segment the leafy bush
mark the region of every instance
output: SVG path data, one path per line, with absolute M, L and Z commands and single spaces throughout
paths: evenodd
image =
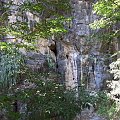
M 0 87 L 1 87 L 0 89 L 6 88 L 7 87 L 8 88 L 17 83 L 18 81 L 17 74 L 20 73 L 21 66 L 23 62 L 23 58 L 21 54 L 18 51 L 18 50 L 14 44 L 14 46 L 11 44 L 3 42 L 1 42 L 0 45 L 1 49 L 2 48 L 0 52 L 1 52 L 0 59 Z
M 105 117 L 110 120 L 112 120 L 113 119 L 116 112 L 117 108 L 115 101 L 112 100 L 107 94 L 108 93 L 103 92 L 99 92 L 96 99 L 97 110 L 98 114 L 99 114 Z
M 6 94 L 4 93 L 0 95 L 1 99 L 0 100 L 0 106 L 1 110 L 4 109 L 5 109 L 6 113 L 6 117 L 7 116 L 9 120 L 18 120 L 19 118 L 27 120 L 34 120 L 32 119 L 39 120 L 49 120 L 53 118 L 61 119 L 66 120 L 73 120 L 73 119 L 76 115 L 76 114 L 80 112 L 80 107 L 76 98 L 74 91 L 70 90 L 65 90 L 65 87 L 62 85 L 55 83 L 51 81 L 45 81 L 38 79 L 33 75 L 33 76 L 32 80 L 31 78 L 26 80 L 27 82 L 19 87 L 13 86 Z M 19 102 L 20 104 L 19 108 L 20 107 L 19 111 L 14 111 L 15 107 L 15 102 L 17 102 L 17 106 Z M 22 113 L 21 111 L 22 108 Z M 10 113 L 12 112 L 13 114 Z

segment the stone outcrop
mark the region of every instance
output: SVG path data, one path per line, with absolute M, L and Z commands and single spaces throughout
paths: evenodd
M 51 66 L 52 63 L 52 65 L 53 71 L 60 74 L 60 76 L 61 76 L 59 80 L 60 82 L 65 84 L 67 88 L 71 87 L 72 88 L 76 88 L 77 91 L 80 85 L 84 85 L 85 86 L 87 90 L 94 91 L 98 91 L 102 89 L 104 87 L 106 80 L 110 79 L 110 76 L 108 72 L 108 66 L 110 61 L 108 59 L 109 54 L 108 52 L 109 48 L 109 44 L 105 45 L 104 44 L 100 42 L 90 38 L 90 35 L 94 32 L 96 32 L 90 29 L 89 24 L 98 18 L 99 17 L 92 13 L 92 0 L 71 0 L 72 11 L 71 14 L 73 17 L 73 19 L 70 24 L 68 33 L 65 35 L 59 38 L 54 38 L 50 40 L 42 39 L 41 37 L 41 39 L 37 41 L 38 53 L 34 52 L 27 52 L 24 50 L 20 50 L 29 58 L 26 62 L 29 67 L 35 70 L 40 71 L 46 71 L 48 72 L 52 69 L 49 69 L 49 61 Z M 78 120 L 104 120 L 98 116 L 94 113 L 90 114 L 83 111 L 83 115 L 82 117 L 77 119 Z M 27 16 L 29 20 L 34 19 L 33 16 L 29 14 L 31 13 L 26 13 Z M 9 21 L 12 22 L 16 19 L 14 15 L 9 18 L 13 21 Z M 56 75 L 54 79 L 58 78 L 57 77 Z M 54 77 L 53 75 L 50 79 Z M 38 20 L 36 17 L 35 19 Z M 88 116 L 87 118 L 86 113 Z
M 70 24 L 68 33 L 66 35 L 59 38 L 53 38 L 50 40 L 42 39 L 42 38 L 37 41 L 36 44 L 38 48 L 38 53 L 32 52 L 27 52 L 24 50 L 22 50 L 23 53 L 30 58 L 26 62 L 29 66 L 38 69 L 44 68 L 44 69 L 48 68 L 48 62 L 52 62 L 49 64 L 53 64 L 54 68 L 56 72 L 61 74 L 61 83 L 65 83 L 67 87 L 71 87 L 74 88 L 80 86 L 78 85 L 83 85 L 89 90 L 94 90 L 98 91 L 103 88 L 103 83 L 105 83 L 105 80 L 109 78 L 109 74 L 107 73 L 108 65 L 107 57 L 108 55 L 107 51 L 109 47 L 109 45 L 105 45 L 95 40 L 90 38 L 90 36 L 93 32 L 95 32 L 90 29 L 89 24 L 95 20 L 98 19 L 98 16 L 94 15 L 92 11 L 92 1 L 80 0 L 71 0 L 72 11 L 71 14 L 73 17 L 73 19 Z M 40 20 L 39 19 L 35 17 L 30 13 L 28 12 L 26 16 L 29 22 L 34 19 L 36 21 Z M 13 13 L 12 16 L 9 16 L 10 21 L 8 22 L 13 22 L 16 18 Z M 18 0 L 14 2 L 17 4 L 20 1 Z
M 106 51 L 101 51 L 101 49 L 103 45 L 99 42 L 89 38 L 89 36 L 94 32 L 90 29 L 89 24 L 99 17 L 97 17 L 97 16 L 92 13 L 92 3 L 91 1 L 73 0 L 71 2 L 73 8 L 72 11 L 72 16 L 74 17 L 71 24 L 72 24 L 72 27 L 70 27 L 70 30 L 68 34 L 62 38 L 61 42 L 57 42 L 57 58 L 58 70 L 64 77 L 62 78 L 66 80 L 65 81 L 67 87 L 69 86 L 73 88 L 76 86 L 83 85 L 85 85 L 87 89 L 92 90 L 100 90 L 105 79 L 107 79 L 109 76 L 107 72 L 106 73 L 107 69 L 106 58 L 107 54 Z

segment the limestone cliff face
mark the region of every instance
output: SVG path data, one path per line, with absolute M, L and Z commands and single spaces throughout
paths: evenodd
M 58 76 L 53 76 L 53 74 L 49 75 L 49 80 L 60 80 L 60 82 L 65 84 L 67 88 L 71 87 L 72 88 L 76 88 L 76 90 L 78 90 L 78 86 L 83 85 L 85 86 L 87 90 L 93 91 L 97 91 L 101 90 L 104 86 L 106 81 L 110 78 L 110 76 L 108 72 L 109 61 L 108 59 L 109 55 L 108 51 L 110 47 L 109 43 L 104 44 L 97 40 L 91 39 L 90 36 L 94 31 L 90 30 L 89 24 L 98 18 L 97 16 L 93 14 L 92 9 L 92 0 L 71 0 L 72 11 L 71 14 L 73 18 L 72 23 L 71 21 L 68 33 L 60 38 L 53 38 L 50 40 L 42 39 L 42 38 L 37 41 L 36 44 L 38 48 L 39 53 L 33 52 L 26 52 L 26 50 L 21 48 L 21 52 L 30 58 L 26 62 L 27 65 L 34 70 L 45 72 L 48 72 L 53 71 L 60 74 L 60 79 L 58 79 Z M 79 118 L 79 115 L 77 120 L 102 120 L 102 118 L 98 117 L 96 114 L 91 116 L 89 113 L 90 111 L 87 113 L 83 111 L 83 118 Z M 28 19 L 28 23 L 29 21 L 34 19 L 38 20 L 38 18 L 33 17 L 29 12 L 25 14 Z M 9 16 L 9 22 L 15 22 L 13 21 L 17 19 L 13 13 L 12 16 Z M 55 64 L 51 67 L 54 69 L 49 69 L 49 63 L 50 61 L 51 62 L 50 64 Z M 15 3 L 20 1 L 22 0 L 13 0 L 16 2 Z M 12 36 L 8 36 L 9 38 Z M 115 47 L 118 48 L 119 46 Z M 88 119 L 87 117 L 88 114 Z
M 89 24 L 98 18 L 97 16 L 92 13 L 92 3 L 91 1 L 77 0 L 71 0 L 72 11 L 71 14 L 73 17 L 69 30 L 67 34 L 61 38 L 57 38 L 55 42 L 51 40 L 47 41 L 47 40 L 40 39 L 37 43 L 40 52 L 44 55 L 51 56 L 51 57 L 56 65 L 56 71 L 61 74 L 61 78 L 60 82 L 65 83 L 66 87 L 73 87 L 71 88 L 77 87 L 80 85 L 85 85 L 86 89 L 93 90 L 100 90 L 102 87 L 104 80 L 108 79 L 107 69 L 106 58 L 107 55 L 106 50 L 109 46 L 105 46 L 101 43 L 95 40 L 89 39 L 89 37 L 93 31 L 89 28 Z M 44 64 L 43 62 L 46 60 L 41 60 L 36 57 L 36 61 L 35 59 L 34 62 L 30 60 L 28 60 L 29 65 L 32 66 L 37 69 L 41 68 Z M 34 18 L 30 13 L 26 13 L 26 14 L 28 18 L 28 22 Z M 40 54 L 37 54 L 37 56 L 41 56 Z M 35 58 L 36 54 L 32 56 Z
M 73 7 L 72 11 L 72 15 L 74 18 L 72 22 L 72 26 L 70 29 L 69 33 L 65 36 L 63 38 L 61 42 L 57 42 L 57 58 L 58 70 L 64 77 L 67 88 L 69 86 L 73 88 L 76 86 L 83 85 L 85 85 L 87 89 L 92 90 L 100 90 L 102 87 L 104 80 L 108 79 L 109 76 L 107 72 L 106 73 L 107 69 L 106 58 L 107 54 L 106 51 L 100 49 L 103 47 L 103 46 L 100 42 L 89 39 L 89 35 L 93 32 L 92 31 L 89 27 L 89 24 L 98 18 L 97 17 L 97 16 L 92 13 L 92 2 L 88 1 L 78 0 L 71 0 L 72 7 Z M 108 46 L 104 46 L 106 48 Z
M 69 30 L 67 34 L 61 38 L 58 38 L 54 41 L 41 39 L 37 41 L 37 45 L 39 50 L 39 53 L 33 53 L 35 52 L 30 53 L 26 53 L 26 51 L 22 50 L 23 53 L 32 58 L 34 58 L 34 60 L 32 59 L 27 61 L 27 64 L 35 69 L 38 69 L 42 67 L 42 69 L 48 67 L 45 63 L 48 61 L 48 56 L 50 56 L 50 60 L 51 58 L 53 63 L 54 61 L 54 70 L 56 70 L 56 72 L 60 73 L 61 77 L 60 81 L 66 85 L 67 87 L 71 87 L 73 88 L 82 85 L 86 86 L 86 89 L 90 90 L 94 90 L 98 91 L 99 90 L 103 87 L 103 83 L 105 83 L 105 80 L 109 79 L 109 74 L 107 73 L 108 67 L 108 63 L 109 61 L 107 60 L 109 44 L 105 45 L 102 43 L 96 40 L 94 40 L 89 37 L 93 32 L 88 25 L 99 17 L 93 14 L 92 9 L 92 1 L 90 0 L 71 0 L 72 11 L 71 14 L 73 18 L 72 22 L 70 24 Z M 37 21 L 38 19 L 28 12 L 26 15 L 28 22 L 33 19 Z M 15 17 L 13 12 L 12 16 L 9 16 L 10 21 L 8 22 L 13 22 L 17 18 Z M 13 2 L 17 3 L 21 0 L 16 0 Z

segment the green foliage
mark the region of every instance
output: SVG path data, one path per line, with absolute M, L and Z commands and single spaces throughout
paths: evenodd
M 3 89 L 3 87 L 8 88 L 17 83 L 18 75 L 20 73 L 20 69 L 23 61 L 22 56 L 18 51 L 18 49 L 14 46 L 11 44 L 9 44 L 4 42 L 2 43 L 1 41 L 2 46 L 1 44 L 1 48 L 2 50 L 0 52 L 1 52 L 0 57 L 1 55 L 0 60 L 0 90 L 2 86 Z
M 115 119 L 118 112 L 117 109 L 117 105 L 115 101 L 110 98 L 110 96 L 107 96 L 109 95 L 105 92 L 99 92 L 96 99 L 97 106 L 97 110 L 98 114 L 99 114 L 105 117 L 110 120 L 114 120 Z
M 120 28 L 116 26 L 118 25 L 116 24 L 119 24 L 120 20 L 120 0 L 100 0 L 93 5 L 94 10 L 94 14 L 95 13 L 100 16 L 100 19 L 95 21 L 90 25 L 92 27 L 90 28 L 97 29 L 101 29 L 102 31 L 99 30 L 98 33 L 99 35 L 100 33 L 100 35 L 101 38 L 100 39 L 105 39 L 103 40 L 107 39 L 111 39 L 110 40 L 116 37 L 116 38 L 119 37 L 120 37 Z M 101 35 L 103 36 L 102 38 L 101 36 Z M 106 34 L 105 32 L 106 30 Z M 104 32 L 104 35 L 103 34 Z
M 73 120 L 77 114 L 79 114 L 84 108 L 93 106 L 97 109 L 99 114 L 103 115 L 108 118 L 110 118 L 116 111 L 116 104 L 106 95 L 107 94 L 102 92 L 98 93 L 92 93 L 88 91 L 86 91 L 82 85 L 79 89 L 79 93 L 77 93 L 73 90 L 66 90 L 64 85 L 59 84 L 51 81 L 47 81 L 42 78 L 42 74 L 35 73 L 28 70 L 27 70 L 24 76 L 24 78 L 25 82 L 19 86 L 13 86 L 6 92 L 0 93 L 0 111 L 5 110 L 5 114 L 8 119 L 11 120 L 17 120 L 21 118 L 22 119 L 31 120 L 35 119 L 36 120 L 42 119 L 43 120 L 60 119 L 65 120 Z M 17 107 L 23 110 L 19 112 L 14 112 L 15 106 L 15 102 L 19 103 L 19 107 Z
M 120 20 L 119 15 L 120 17 L 119 9 L 120 11 L 120 0 L 99 0 L 94 6 L 94 10 L 97 15 L 100 15 L 104 17 L 105 18 L 111 18 L 109 19 L 117 21 L 118 20 L 119 21 Z
M 81 108 L 81 110 L 82 110 L 88 106 L 90 107 L 95 105 L 96 103 L 96 97 L 97 93 L 94 93 L 93 91 L 93 93 L 89 91 L 85 91 L 87 90 L 82 86 L 79 88 L 79 94 L 78 92 L 79 97 L 78 98 L 79 104 Z
M 55 68 L 55 63 L 49 54 L 48 56 L 47 54 L 47 60 L 49 68 Z
M 65 17 L 65 14 L 69 12 L 71 7 L 70 6 L 69 0 L 63 1 L 65 0 L 48 0 L 39 1 L 34 0 L 36 1 L 26 1 L 18 3 L 16 3 L 12 1 L 9 1 L 5 4 L 4 2 L 4 8 L 5 10 L 0 18 L 1 21 L 7 21 L 11 19 L 13 19 L 13 21 L 6 24 L 1 25 L 0 32 L 1 35 L 11 35 L 16 37 L 17 38 L 21 38 L 30 42 L 34 40 L 41 38 L 39 37 L 47 38 L 52 35 L 60 34 L 63 33 L 67 32 L 67 31 L 64 26 L 65 22 L 69 22 L 70 21 L 69 17 Z M 4 16 L 7 16 L 6 19 L 3 20 Z M 14 14 L 13 11 L 16 11 Z M 8 13 L 7 15 L 4 13 Z M 3 11 L 3 8 L 2 9 Z M 11 16 L 12 15 L 14 16 Z M 12 17 L 14 18 L 11 18 Z
M 80 112 L 80 107 L 76 98 L 74 91 L 70 90 L 66 90 L 64 85 L 58 84 L 51 81 L 45 81 L 38 79 L 38 74 L 37 76 L 34 74 L 32 74 L 28 76 L 27 75 L 26 80 L 27 86 L 23 85 L 25 87 L 17 87 L 15 86 L 10 89 L 9 90 L 5 95 L 5 93 L 0 95 L 0 105 L 1 109 L 5 109 L 6 111 L 6 115 L 9 119 L 10 120 L 18 120 L 18 118 L 20 118 L 28 120 L 33 120 L 33 119 L 37 120 L 41 119 L 42 120 L 49 120 L 54 118 L 68 120 L 73 120 L 76 115 L 76 114 Z M 19 102 L 24 105 L 26 106 L 21 113 L 17 112 L 17 114 L 14 110 L 14 105 L 15 101 Z M 19 107 L 23 107 L 22 105 Z M 13 113 L 11 116 L 11 112 Z

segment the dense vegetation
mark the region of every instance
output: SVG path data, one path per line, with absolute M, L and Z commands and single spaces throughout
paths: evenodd
M 69 0 L 43 0 L 27 1 L 19 3 L 15 3 L 11 0 L 5 3 L 1 1 L 0 8 L 0 39 L 1 37 L 0 46 L 0 108 L 0 120 L 4 116 L 10 120 L 34 120 L 50 120 L 54 119 L 67 120 L 73 120 L 77 114 L 78 114 L 89 104 L 95 106 L 95 107 L 99 113 L 107 117 L 107 119 L 113 119 L 119 116 L 119 108 L 116 107 L 116 101 L 108 97 L 104 91 L 96 94 L 97 95 L 92 95 L 82 87 L 81 85 L 78 94 L 74 89 L 70 90 L 66 90 L 65 86 L 55 82 L 48 81 L 44 78 L 44 74 L 36 73 L 27 68 L 25 61 L 27 58 L 20 53 L 19 48 L 23 48 L 36 51 L 35 44 L 36 39 L 43 38 L 49 38 L 53 35 L 57 37 L 57 36 L 65 34 L 67 31 L 68 24 L 71 19 L 68 15 L 70 14 L 71 8 Z M 100 20 L 94 22 L 91 26 L 92 28 L 97 29 L 98 32 L 96 37 L 103 41 L 108 40 L 112 42 L 115 41 L 119 42 L 120 32 L 119 24 L 120 20 L 120 0 L 100 0 L 94 4 L 94 12 L 100 16 Z M 120 80 L 120 60 L 118 59 L 110 65 L 111 69 L 111 73 L 115 73 L 114 74 L 115 79 Z M 34 20 L 28 20 L 26 12 L 33 16 Z M 13 13 L 16 20 L 9 23 L 10 17 Z M 8 42 L 9 38 L 5 36 L 13 36 L 13 42 Z M 119 52 L 112 56 L 118 56 Z M 106 31 L 108 31 L 103 35 L 100 34 Z

